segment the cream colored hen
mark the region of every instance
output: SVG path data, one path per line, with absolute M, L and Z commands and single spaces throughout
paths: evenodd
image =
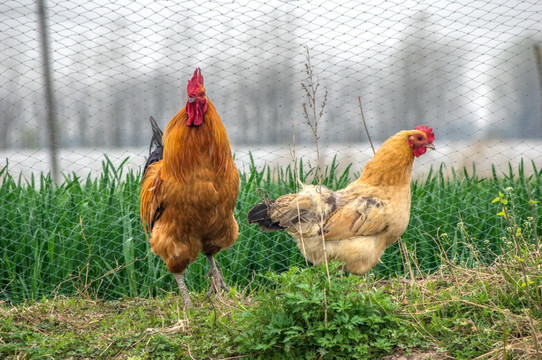
M 424 126 L 417 126 L 414 130 L 402 131 L 386 140 L 374 156 L 365 166 L 359 179 L 350 184 L 344 189 L 333 191 L 323 186 L 305 185 L 299 193 L 284 195 L 273 201 L 265 201 L 254 206 L 248 213 L 248 224 L 256 223 L 264 231 L 285 230 L 292 235 L 304 256 L 315 265 L 323 263 L 327 255 L 327 260 L 336 259 L 344 263 L 347 270 L 355 274 L 365 274 L 376 265 L 385 249 L 401 237 L 409 223 L 411 199 L 411 172 L 414 158 L 424 154 L 427 149 L 433 149 L 434 134 L 431 128 Z

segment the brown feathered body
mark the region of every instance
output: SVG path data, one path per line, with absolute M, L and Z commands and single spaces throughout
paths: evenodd
M 144 176 L 141 191 L 141 217 L 150 234 L 150 242 L 153 252 L 161 257 L 166 263 L 168 270 L 174 273 L 182 273 L 191 262 L 195 261 L 200 251 L 206 254 L 214 254 L 231 246 L 238 236 L 238 226 L 232 212 L 238 195 L 239 179 L 238 171 L 234 164 L 229 141 L 224 127 L 212 103 L 208 100 L 208 106 L 202 125 L 197 127 L 186 126 L 187 115 L 184 108 L 172 119 L 166 128 L 163 138 L 164 145 L 163 159 L 149 166 Z
M 153 252 L 164 260 L 169 271 L 175 274 L 187 307 L 191 305 L 182 275 L 189 264 L 195 261 L 200 251 L 207 255 L 211 266 L 212 275 L 222 278 L 214 264 L 213 255 L 231 246 L 238 236 L 238 226 L 233 214 L 239 188 L 239 174 L 233 160 L 230 145 L 226 131 L 213 105 L 205 95 L 201 77 L 201 88 L 196 89 L 201 104 L 197 105 L 195 98 L 190 98 L 186 107 L 180 110 L 168 124 L 163 135 L 163 159 L 149 164 L 144 174 L 141 189 L 140 214 L 145 228 L 150 235 L 150 244 Z M 203 111 L 197 110 L 202 117 L 195 126 L 186 111 L 187 106 L 200 106 Z
M 258 204 L 250 211 L 248 217 L 249 223 L 257 223 L 262 230 L 271 231 L 285 229 L 296 241 L 298 247 L 304 256 L 316 266 L 327 260 L 336 259 L 344 263 L 347 270 L 356 274 L 365 274 L 377 263 L 385 249 L 401 237 L 409 223 L 411 200 L 411 172 L 416 148 L 433 148 L 431 136 L 420 130 L 401 131 L 387 140 L 363 169 L 361 177 L 341 190 L 333 191 L 323 186 L 304 185 L 299 193 L 283 195 L 274 201 L 269 201 Z

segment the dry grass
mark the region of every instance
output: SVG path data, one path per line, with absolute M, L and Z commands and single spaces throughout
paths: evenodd
M 32 359 L 49 352 L 53 358 L 85 358 L 146 359 L 152 351 L 161 350 L 165 357 L 182 355 L 188 358 L 240 358 L 242 354 L 236 354 L 233 340 L 237 332 L 236 315 L 258 304 L 254 302 L 247 292 L 238 293 L 234 290 L 221 298 L 213 297 L 206 302 L 203 294 L 197 295 L 194 310 L 187 314 L 182 311 L 182 301 L 173 295 L 152 299 L 126 299 L 118 301 L 104 301 L 88 298 L 59 298 L 13 306 L 3 304 L 0 308 L 0 353 L 8 358 Z M 459 353 L 452 343 L 459 338 L 465 340 L 463 345 L 474 344 L 472 359 L 539 359 L 540 354 L 535 344 L 542 342 L 542 322 L 540 304 L 531 309 L 526 308 L 526 299 L 521 282 L 516 281 L 522 277 L 518 264 L 503 257 L 490 267 L 468 269 L 453 265 L 444 266 L 436 273 L 418 278 L 374 279 L 369 276 L 356 289 L 362 292 L 377 289 L 385 291 L 395 303 L 400 304 L 400 316 L 412 325 L 430 344 L 427 349 L 412 349 L 407 353 L 400 349 L 385 360 L 449 359 L 466 357 L 453 355 Z M 528 277 L 538 285 L 537 291 L 542 292 L 542 253 L 533 250 L 522 260 L 528 269 Z M 11 354 L 4 352 L 10 342 Z M 73 347 L 80 348 L 80 352 L 73 352 Z

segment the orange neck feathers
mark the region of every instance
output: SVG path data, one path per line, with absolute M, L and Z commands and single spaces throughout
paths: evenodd
M 188 118 L 185 108 L 181 109 L 168 125 L 164 133 L 163 176 L 172 176 L 181 182 L 189 181 L 188 176 L 193 175 L 195 168 L 210 172 L 216 176 L 224 176 L 226 169 L 233 163 L 230 145 L 224 126 L 212 103 L 207 98 L 207 110 L 204 115 L 202 124 L 198 126 L 186 126 Z
M 409 146 L 408 138 L 414 132 L 410 131 L 402 131 L 386 140 L 379 149 L 374 156 L 365 166 L 360 177 L 357 181 L 369 185 L 378 186 L 376 185 L 392 186 L 409 185 L 411 181 L 411 172 L 414 159 L 413 149 Z

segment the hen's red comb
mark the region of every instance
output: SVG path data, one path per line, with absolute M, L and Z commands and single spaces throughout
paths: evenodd
M 203 86 L 203 76 L 201 75 L 201 71 L 199 67 L 194 71 L 194 73 L 192 79 L 188 81 L 187 89 L 190 94 L 191 91 L 199 91 L 200 87 Z
M 424 125 L 420 125 L 420 126 L 415 127 L 415 130 L 419 130 L 425 132 L 427 139 L 428 142 L 431 143 L 435 140 L 435 136 L 433 132 L 433 129 L 429 127 Z

